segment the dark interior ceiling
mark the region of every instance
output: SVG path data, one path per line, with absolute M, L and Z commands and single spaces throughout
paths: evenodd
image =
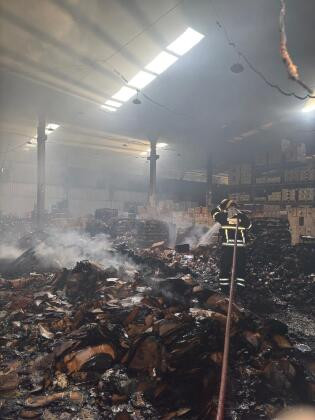
M 188 0 L 184 1 L 152 0 L 0 0 L 1 96 L 1 140 L 8 128 L 32 135 L 36 133 L 36 115 L 39 109 L 45 109 L 48 119 L 68 128 L 83 129 L 87 145 L 96 132 L 101 133 L 112 133 L 136 139 L 161 138 L 179 150 L 184 148 L 194 151 L 184 164 L 192 168 L 203 168 L 210 153 L 223 162 L 232 152 L 244 150 L 240 145 L 253 146 L 265 139 L 276 141 L 286 138 L 307 143 L 310 151 L 314 153 L 315 114 L 300 112 L 306 103 L 283 95 L 266 85 L 237 55 L 233 47 L 228 44 L 224 29 L 239 48 L 266 77 L 286 90 L 305 93 L 298 85 L 288 79 L 286 70 L 279 56 L 279 20 L 280 0 Z M 134 105 L 131 100 L 114 113 L 104 112 L 99 106 L 124 84 L 117 72 L 128 80 L 142 68 L 159 52 L 185 30 L 188 25 L 206 36 L 200 43 L 148 86 L 139 95 L 141 105 Z M 298 64 L 301 76 L 310 86 L 315 87 L 314 21 L 315 4 L 313 0 L 287 0 L 287 15 L 286 20 L 289 49 L 294 60 Z M 229 68 L 240 60 L 244 66 L 244 71 L 237 75 Z M 217 21 L 225 27 L 219 29 Z

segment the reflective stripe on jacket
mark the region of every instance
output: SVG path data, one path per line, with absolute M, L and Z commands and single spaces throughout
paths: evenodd
M 237 246 L 242 247 L 246 246 L 247 238 L 246 231 L 251 228 L 251 223 L 249 219 L 245 214 L 240 212 L 239 214 L 231 219 L 228 218 L 228 214 L 226 211 L 222 211 L 219 207 L 213 209 L 211 213 L 214 220 L 221 224 L 220 233 L 222 240 L 222 245 L 227 246 L 234 246 L 235 235 L 236 225 L 236 216 L 239 221 L 238 225 L 237 240 Z

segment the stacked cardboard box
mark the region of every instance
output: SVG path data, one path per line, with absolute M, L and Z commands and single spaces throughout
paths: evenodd
M 300 180 L 300 168 L 295 168 L 293 169 L 289 169 L 285 170 L 284 178 L 285 182 L 289 182 L 287 183 L 294 182 L 299 182 Z
M 262 172 L 256 177 L 255 182 L 257 184 L 272 184 L 281 183 L 281 175 L 278 168 L 278 170 L 273 170 L 275 169 L 271 170 L 270 170 Z
M 211 213 L 207 207 L 194 207 L 196 208 L 192 208 L 188 209 L 187 213 L 191 220 L 193 224 L 201 224 L 210 226 L 214 223 L 213 220 Z
M 232 200 L 233 200 L 238 203 L 243 202 L 249 202 L 250 200 L 250 195 L 246 193 L 232 193 L 234 194 L 229 194 L 229 198 Z
M 288 218 L 290 225 L 291 237 L 292 245 L 295 245 L 301 242 L 301 236 L 308 236 L 315 237 L 315 208 L 306 207 L 304 208 L 292 208 L 288 210 Z
M 281 217 L 280 216 L 280 205 L 264 205 L 263 211 L 264 217 L 277 218 Z
M 301 201 L 314 201 L 315 197 L 315 189 L 313 188 L 302 188 L 298 190 L 298 200 Z
M 239 165 L 238 165 L 231 167 L 228 171 L 228 184 L 231 185 L 239 185 L 241 180 L 241 166 Z
M 241 164 L 240 175 L 240 182 L 241 184 L 248 185 L 252 183 L 252 168 L 250 164 L 243 164 L 242 166 Z
M 295 189 L 282 189 L 282 201 L 289 201 L 291 202 L 296 201 L 296 194 L 297 190 Z
M 241 184 L 243 185 L 247 185 L 251 184 L 252 180 L 252 168 L 250 164 L 244 164 L 240 165 L 236 165 L 230 168 L 228 172 L 228 184 L 231 185 L 237 185 Z
M 257 202 L 263 202 L 267 201 L 267 197 L 264 195 L 257 195 L 254 197 L 254 201 Z
M 280 183 L 281 181 L 281 177 L 279 176 L 268 176 L 265 178 L 265 182 L 268 183 Z
M 312 165 L 308 165 L 300 169 L 300 181 L 304 181 L 308 182 L 311 181 L 315 181 L 315 167 Z
M 266 177 L 264 176 L 259 176 L 261 177 L 256 177 L 256 181 L 255 179 L 256 184 L 265 184 L 266 182 Z
M 268 201 L 273 201 L 280 202 L 282 198 L 282 192 L 280 191 L 276 191 L 272 192 L 272 193 L 268 195 Z
M 291 144 L 287 144 L 284 148 L 284 157 L 285 161 L 290 162 L 304 161 L 306 156 L 305 145 L 306 144 L 299 144 L 289 143 Z
M 285 182 L 296 182 L 305 181 L 307 182 L 315 180 L 315 170 L 314 165 L 310 164 L 299 168 L 287 169 L 285 172 Z

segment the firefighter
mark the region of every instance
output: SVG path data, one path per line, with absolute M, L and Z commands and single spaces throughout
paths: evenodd
M 236 284 L 241 288 L 245 288 L 245 279 L 246 253 L 245 249 L 247 240 L 247 230 L 251 228 L 251 223 L 248 217 L 237 208 L 237 204 L 232 200 L 224 199 L 211 213 L 214 220 L 221 224 L 220 232 L 220 236 L 222 240 L 222 251 L 220 263 L 220 275 L 219 282 L 221 291 L 228 294 L 230 285 L 231 274 L 236 225 L 238 218 L 237 247 L 236 274 Z

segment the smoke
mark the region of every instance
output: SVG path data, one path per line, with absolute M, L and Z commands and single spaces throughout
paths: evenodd
M 132 262 L 112 249 L 112 245 L 108 237 L 103 234 L 98 235 L 92 238 L 87 234 L 76 231 L 62 231 L 58 229 L 51 229 L 46 231 L 46 238 L 26 251 L 22 249 L 9 245 L 2 245 L 0 249 L 0 258 L 13 260 L 17 258 L 18 263 L 13 261 L 11 265 L 17 269 L 21 264 L 25 267 L 40 272 L 46 269 L 49 271 L 64 268 L 72 269 L 78 261 L 87 260 L 95 262 L 105 267 L 111 266 L 117 269 L 123 266 L 125 271 L 132 271 L 137 268 Z
M 191 249 L 193 249 L 197 247 L 200 240 L 205 234 L 207 227 L 202 225 L 194 225 L 188 228 L 186 234 L 186 235 L 182 241 L 180 242 L 189 244 Z
M 13 245 L 5 244 L 1 244 L 0 247 L 0 259 L 10 260 L 13 259 L 17 258 L 21 253 L 22 251 L 18 248 Z
M 104 234 L 100 234 L 92 238 L 88 234 L 75 231 L 62 232 L 54 229 L 47 232 L 48 238 L 35 247 L 35 252 L 36 258 L 48 265 L 55 264 L 61 267 L 71 268 L 75 265 L 77 261 L 84 260 L 89 260 L 102 265 L 105 267 L 112 266 L 118 269 L 122 265 L 127 269 L 135 269 L 135 265 L 112 249 L 112 245 L 108 237 Z
M 215 223 L 201 238 L 199 241 L 198 246 L 203 245 L 211 245 L 217 239 L 217 235 L 219 231 L 220 227 L 220 225 L 219 223 Z

